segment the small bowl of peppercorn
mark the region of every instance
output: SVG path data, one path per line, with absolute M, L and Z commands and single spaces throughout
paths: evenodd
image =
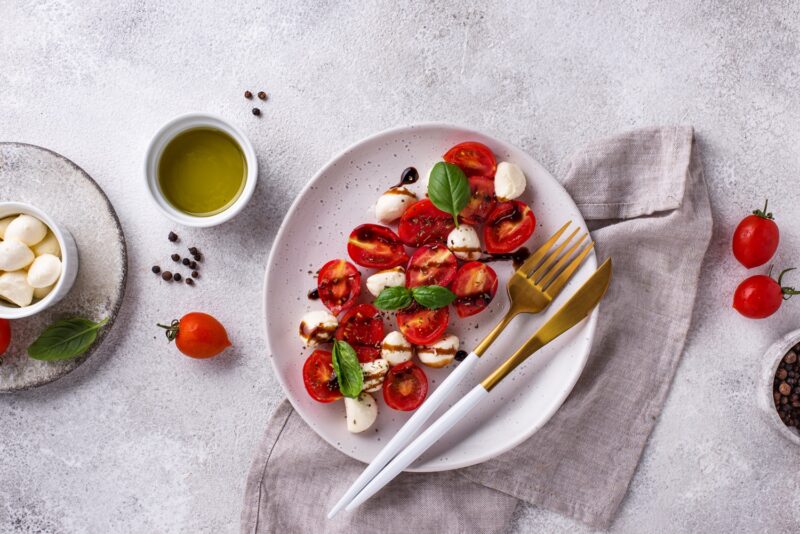
M 768 421 L 772 427 L 787 439 L 800 446 L 800 329 L 789 333 L 770 347 L 765 356 L 765 365 L 759 384 L 761 391 L 759 395 L 759 404 Z

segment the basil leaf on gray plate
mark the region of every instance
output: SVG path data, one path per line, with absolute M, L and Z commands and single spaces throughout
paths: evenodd
M 429 286 L 424 286 L 414 287 L 411 291 L 414 299 L 421 305 L 430 309 L 437 309 L 447 306 L 455 300 L 456 296 L 452 291 L 445 287 L 434 285 Z
M 428 184 L 428 195 L 433 204 L 439 209 L 452 215 L 456 226 L 458 226 L 458 214 L 467 204 L 471 194 L 468 180 L 462 170 L 456 165 L 444 162 L 437 162 L 431 171 Z
M 378 309 L 385 310 L 395 310 L 404 308 L 408 306 L 412 303 L 412 293 L 408 288 L 401 286 L 394 287 L 385 287 L 373 303 Z
M 337 378 L 341 393 L 346 397 L 357 398 L 363 389 L 363 372 L 359 362 L 355 351 L 350 344 L 344 341 L 336 340 L 334 342 L 332 354 L 332 365 Z
M 97 323 L 88 319 L 77 317 L 58 321 L 48 327 L 27 349 L 28 355 L 34 359 L 46 361 L 55 361 L 72 359 L 85 353 L 96 340 L 98 330 L 108 322 L 108 317 Z

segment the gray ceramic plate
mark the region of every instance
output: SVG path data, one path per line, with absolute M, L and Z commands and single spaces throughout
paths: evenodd
M 77 244 L 80 262 L 77 278 L 69 294 L 52 307 L 32 317 L 12 322 L 12 344 L 0 358 L 0 393 L 32 388 L 51 382 L 74 370 L 97 350 L 112 327 L 124 295 L 127 272 L 126 244 L 118 218 L 106 195 L 94 180 L 82 169 L 65 157 L 41 147 L 19 143 L 0 143 L 0 200 L 25 202 L 40 208 L 71 233 Z M 108 317 L 110 322 L 101 330 L 96 342 L 86 354 L 74 360 L 55 362 L 46 362 L 29 359 L 25 348 L 49 325 L 57 319 L 79 316 L 97 320 Z

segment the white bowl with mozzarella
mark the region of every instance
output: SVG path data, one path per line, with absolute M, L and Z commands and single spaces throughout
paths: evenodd
M 0 318 L 13 320 L 32 316 L 50 307 L 62 299 L 70 290 L 76 278 L 79 264 L 78 251 L 73 236 L 46 213 L 31 205 L 17 202 L 0 202 Z

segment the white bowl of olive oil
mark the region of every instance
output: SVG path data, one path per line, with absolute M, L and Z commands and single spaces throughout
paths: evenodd
M 257 176 L 257 161 L 253 147 L 242 131 L 220 118 L 213 115 L 194 113 L 175 118 L 166 124 L 156 133 L 147 150 L 145 161 L 145 173 L 146 183 L 151 196 L 164 214 L 180 224 L 196 227 L 207 227 L 217 225 L 229 220 L 239 213 L 251 198 L 255 188 Z

